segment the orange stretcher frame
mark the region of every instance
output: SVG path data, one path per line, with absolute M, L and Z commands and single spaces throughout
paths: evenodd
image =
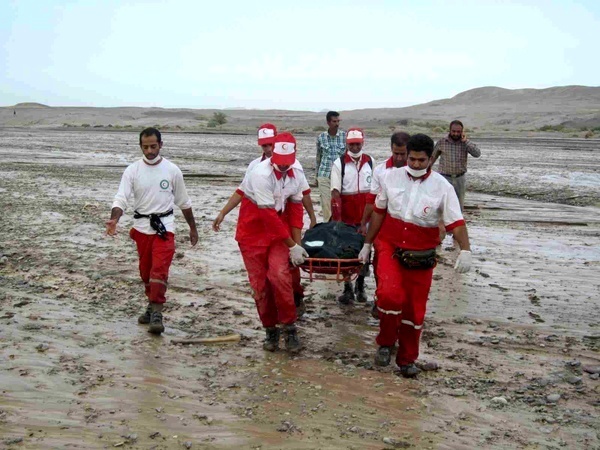
M 337 281 L 339 283 L 343 281 L 350 281 L 355 279 L 363 266 L 363 263 L 358 259 L 312 258 L 306 258 L 304 263 L 299 266 L 307 275 L 301 275 L 301 279 L 307 279 L 311 282 L 317 280 Z

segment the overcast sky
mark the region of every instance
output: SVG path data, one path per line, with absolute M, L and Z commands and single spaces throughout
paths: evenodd
M 449 97 L 466 90 L 487 85 L 508 88 L 542 88 L 560 85 L 600 86 L 600 1 L 509 1 L 398 1 L 224 1 L 98 1 L 4 0 L 0 2 L 0 106 L 6 106 L 21 102 L 38 102 L 54 106 L 148 106 L 206 108 L 271 108 L 311 110 L 406 106 Z

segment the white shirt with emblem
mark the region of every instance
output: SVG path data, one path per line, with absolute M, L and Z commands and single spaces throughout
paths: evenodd
M 186 190 L 181 170 L 174 164 L 163 157 L 161 162 L 155 165 L 148 165 L 142 158 L 128 166 L 123 174 L 118 191 L 114 199 L 112 207 L 118 207 L 125 211 L 133 196 L 133 210 L 143 214 L 158 214 L 166 212 L 177 206 L 181 209 L 189 209 L 192 205 Z M 155 230 L 151 228 L 149 218 L 134 219 L 133 229 L 145 234 L 156 234 Z M 173 214 L 160 219 L 168 232 L 174 232 L 175 228 Z

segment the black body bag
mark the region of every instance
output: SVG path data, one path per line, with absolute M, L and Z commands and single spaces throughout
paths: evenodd
M 408 269 L 427 269 L 434 268 L 437 264 L 437 255 L 435 249 L 425 250 L 404 250 L 398 248 L 394 253 L 394 257 L 398 259 L 403 266 Z

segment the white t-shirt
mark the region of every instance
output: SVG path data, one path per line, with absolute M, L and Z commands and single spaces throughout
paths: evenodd
M 278 212 L 284 211 L 286 201 L 301 202 L 303 197 L 303 192 L 310 190 L 308 183 L 299 163 L 292 165 L 290 169 L 293 173 L 293 176 L 288 176 L 277 179 L 274 172 L 270 159 L 266 159 L 254 167 L 254 168 L 244 180 L 241 187 L 247 198 L 254 202 L 260 208 L 262 207 L 273 208 Z
M 161 162 L 155 165 L 149 165 L 141 159 L 129 165 L 123 174 L 118 191 L 114 198 L 113 207 L 118 207 L 125 211 L 129 201 L 133 198 L 133 209 L 141 214 L 160 214 L 173 209 L 175 205 L 182 209 L 189 209 L 192 205 L 186 190 L 181 170 L 174 164 L 163 157 Z M 156 234 L 155 230 L 151 228 L 149 218 L 134 219 L 133 228 L 144 234 Z M 167 231 L 174 232 L 174 214 L 161 218 Z

